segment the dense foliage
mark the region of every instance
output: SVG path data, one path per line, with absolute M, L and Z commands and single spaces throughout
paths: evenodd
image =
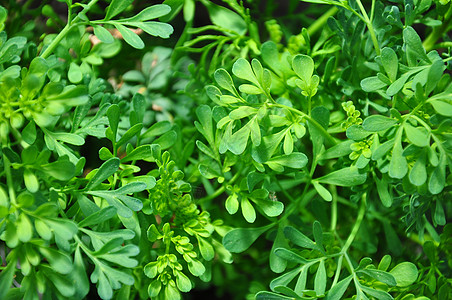
M 452 3 L 448 0 L 395 0 L 391 1 L 331 0 L 286 1 L 258 0 L 167 0 L 163 2 L 123 0 L 94 0 L 22 1 L 8 0 L 0 5 L 0 299 L 198 299 L 204 291 L 209 299 L 404 299 L 451 299 L 452 291 L 452 192 Z

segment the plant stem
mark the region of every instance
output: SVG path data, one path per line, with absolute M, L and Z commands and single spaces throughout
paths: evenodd
M 426 39 L 424 40 L 423 45 L 427 52 L 428 52 L 434 48 L 436 41 L 442 37 L 447 31 L 449 27 L 452 23 L 452 4 L 444 16 L 444 19 L 442 25 L 438 27 L 434 27 L 432 31 Z
M 331 224 L 330 229 L 331 231 L 335 231 L 337 224 L 337 201 L 338 201 L 337 197 L 337 193 L 336 186 L 332 185 L 330 185 L 332 190 L 332 198 L 331 217 Z
M 342 266 L 342 262 L 344 257 L 344 255 L 341 255 L 338 260 L 337 267 L 334 279 L 333 280 L 333 284 L 332 282 L 331 288 L 338 282 L 340 275 Z
M 71 13 L 72 9 L 70 7 L 68 10 L 68 22 L 61 32 L 60 32 L 40 56 L 41 57 L 45 59 L 46 58 L 50 56 L 56 47 L 72 28 L 76 26 L 81 18 L 80 16 L 85 14 L 90 10 L 92 6 L 96 4 L 99 0 L 91 0 L 84 8 L 81 12 L 78 13 L 76 17 L 72 20 L 71 19 Z
M 376 51 L 377 56 L 379 56 L 381 54 L 379 44 L 378 46 L 378 41 L 375 34 L 375 30 L 373 28 L 372 21 L 368 16 L 365 9 L 360 0 L 356 0 L 357 3 L 360 9 L 364 19 L 369 31 L 374 47 Z M 374 1 L 373 0 L 372 7 L 372 15 L 373 13 Z
M 63 29 L 57 36 L 40 56 L 41 57 L 45 59 L 46 58 L 51 54 L 56 47 L 67 34 L 74 26 L 68 23 Z
M 338 8 L 335 6 L 333 6 L 326 12 L 315 21 L 307 28 L 307 31 L 309 35 L 310 36 L 314 34 L 319 30 L 323 28 L 327 21 L 329 17 L 333 16 L 338 12 Z
M 361 200 L 361 205 L 358 214 L 356 222 L 352 230 L 341 251 L 342 253 L 346 253 L 346 252 L 352 243 L 356 236 L 358 232 L 364 216 L 366 209 L 366 200 L 365 202 L 366 193 L 364 193 Z

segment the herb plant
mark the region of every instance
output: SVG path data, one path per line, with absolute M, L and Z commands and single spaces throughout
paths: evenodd
M 0 6 L 0 299 L 196 299 L 200 297 L 236 299 L 404 299 L 451 299 L 452 291 L 452 200 L 452 36 L 452 4 L 449 0 L 351 1 L 321 0 L 296 1 L 166 0 L 162 3 L 134 0 L 46 1 L 10 1 Z

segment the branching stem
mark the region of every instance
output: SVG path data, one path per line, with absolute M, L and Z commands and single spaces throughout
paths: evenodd
M 99 0 L 91 0 L 84 8 L 83 10 L 79 12 L 75 18 L 71 20 L 72 11 L 72 7 L 68 7 L 68 22 L 61 32 L 56 36 L 45 50 L 45 51 L 41 53 L 40 57 L 44 58 L 44 59 L 50 56 L 56 47 L 61 41 L 69 32 L 71 29 L 78 25 L 82 15 L 86 14 Z

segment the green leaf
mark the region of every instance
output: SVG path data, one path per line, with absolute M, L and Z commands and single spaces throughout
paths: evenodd
M 36 129 L 35 123 L 32 121 L 30 121 L 25 127 L 22 131 L 22 139 L 30 145 L 32 145 L 36 139 L 37 134 Z
M 18 239 L 22 242 L 26 243 L 27 242 L 32 238 L 33 234 L 33 227 L 31 222 L 28 216 L 23 213 L 19 215 L 19 216 L 15 223 Z
M 103 27 L 98 25 L 94 25 L 93 27 L 95 36 L 102 42 L 107 43 L 113 43 L 114 41 L 114 39 L 112 35 L 108 30 Z
M 161 290 L 161 281 L 157 279 L 151 282 L 148 287 L 148 296 L 152 298 L 157 297 Z
M 59 251 L 52 248 L 44 247 L 39 247 L 39 250 L 42 255 L 47 259 L 53 269 L 59 273 L 64 274 L 70 274 L 73 268 L 73 265 L 71 260 L 69 256 L 65 253 Z
M 78 83 L 82 80 L 83 76 L 80 66 L 76 64 L 73 62 L 71 62 L 70 65 L 68 72 L 68 78 L 71 83 Z
M 246 220 L 247 222 L 252 223 L 255 221 L 256 217 L 256 213 L 254 208 L 247 198 L 246 197 L 242 197 L 241 202 L 240 200 L 242 214 Z
M 325 187 L 321 185 L 316 181 L 312 181 L 312 183 L 314 187 L 317 192 L 324 200 L 329 202 L 332 201 L 332 196 L 330 192 Z
M 360 84 L 361 88 L 366 92 L 373 92 L 381 89 L 387 86 L 387 84 L 379 79 L 377 76 L 371 76 L 373 77 L 369 77 L 362 80 Z
M 73 296 L 75 293 L 76 289 L 73 283 L 68 277 L 69 276 L 63 276 L 55 271 L 55 270 L 45 265 L 43 265 L 40 269 L 44 275 L 48 278 L 48 281 L 52 283 L 61 295 L 68 298 Z
M 47 96 L 47 101 L 57 101 L 61 102 L 64 106 L 74 106 L 86 104 L 90 100 L 88 95 L 86 86 L 81 85 L 77 86 L 71 85 L 64 88 L 63 92 L 56 94 Z
M 139 124 L 136 124 L 127 130 L 121 138 L 117 141 L 116 146 L 119 147 L 127 142 L 135 136 L 139 134 L 140 133 L 143 126 L 141 123 L 137 123 Z
M 212 165 L 212 167 L 208 165 L 204 164 L 200 164 L 198 167 L 198 169 L 201 175 L 204 177 L 208 179 L 211 179 L 221 177 L 221 173 L 217 165 Z
M 128 22 L 123 24 L 125 24 L 138 27 L 148 34 L 154 36 L 164 38 L 169 38 L 170 36 L 174 31 L 173 27 L 169 24 L 160 22 L 152 21 L 148 21 L 146 22 Z
M 319 247 L 322 251 L 323 249 L 323 231 L 320 222 L 316 221 L 314 221 L 313 226 L 313 233 L 315 242 L 317 247 Z
M 388 187 L 388 182 L 383 179 L 380 180 L 377 176 L 374 176 L 374 179 L 376 183 L 377 189 L 378 194 L 383 205 L 383 206 L 387 207 L 391 207 L 393 202 L 393 200 L 388 190 L 389 186 Z
M 321 260 L 315 276 L 314 285 L 314 289 L 316 293 L 316 295 L 321 296 L 319 295 L 324 295 L 326 287 L 327 279 L 326 273 L 325 264 L 324 260 Z
M 251 95 L 256 95 L 263 94 L 263 91 L 259 88 L 253 85 L 247 84 L 243 84 L 239 86 L 239 90 L 243 93 Z
M 363 273 L 377 280 L 390 286 L 394 286 L 397 284 L 396 280 L 392 274 L 384 271 L 375 269 L 368 268 L 363 270 L 358 271 L 359 273 Z
M 48 175 L 62 181 L 69 180 L 74 177 L 75 173 L 75 168 L 74 164 L 67 160 L 66 160 L 58 159 L 60 160 L 47 164 L 41 165 L 41 171 L 42 171 Z
M 128 18 L 121 19 L 122 22 L 140 22 L 147 21 L 153 19 L 159 18 L 166 15 L 171 12 L 171 8 L 169 5 L 163 4 L 158 4 L 150 6 L 144 9 L 136 15 L 132 17 Z
M 421 128 L 414 127 L 408 123 L 406 123 L 408 122 L 404 123 L 404 129 L 408 139 L 411 143 L 417 146 L 421 147 L 425 147 L 429 145 L 430 143 L 430 139 L 427 133 Z
M 285 248 L 277 248 L 275 251 L 276 255 L 288 261 L 293 262 L 300 264 L 305 264 L 309 261 L 299 255 Z
M 353 186 L 362 184 L 366 181 L 367 175 L 366 173 L 360 173 L 356 167 L 349 167 L 338 170 L 334 171 L 324 176 L 315 180 L 321 183 L 327 184 L 331 184 L 339 186 Z
M 293 58 L 292 65 L 293 69 L 298 76 L 304 81 L 307 83 L 310 82 L 312 76 L 314 71 L 314 62 L 312 58 L 310 56 L 298 54 Z
M 199 247 L 202 257 L 207 261 L 209 261 L 213 259 L 215 254 L 214 250 L 211 244 L 203 238 L 198 235 L 196 236 L 197 238 Z
M 229 251 L 233 253 L 239 253 L 244 251 L 248 249 L 254 242 L 257 238 L 269 229 L 273 227 L 275 224 L 271 224 L 262 227 L 252 228 L 237 228 L 230 231 L 224 236 L 222 242 L 225 248 Z
M 106 200 L 110 205 L 114 206 L 117 210 L 117 214 L 125 218 L 129 218 L 133 215 L 132 211 L 138 211 L 142 209 L 143 205 L 140 199 L 125 195 L 128 194 L 143 191 L 148 186 L 142 182 L 132 182 L 116 190 L 108 191 L 87 191 L 86 193 L 91 195 L 100 197 Z
M 328 129 L 330 118 L 330 113 L 328 109 L 326 107 L 322 106 L 318 106 L 313 109 L 312 108 L 311 114 L 312 118 L 318 122 L 324 129 Z
M 212 118 L 212 112 L 209 106 L 205 105 L 200 105 L 196 110 L 196 114 L 202 126 L 202 130 L 200 131 L 206 138 L 209 143 L 213 143 L 214 141 L 213 129 Z
M 342 299 L 342 297 L 347 289 L 352 279 L 352 276 L 349 276 L 347 277 L 336 284 L 330 289 L 327 295 L 326 300 L 338 300 Z
M 397 120 L 380 115 L 373 115 L 368 117 L 364 120 L 362 125 L 363 129 L 372 132 L 377 132 L 386 130 L 396 125 L 397 124 Z
M 391 81 L 391 83 L 395 81 L 397 77 L 398 67 L 398 60 L 397 56 L 395 52 L 392 48 L 386 47 L 382 49 L 381 54 L 381 61 L 386 72 L 386 73 Z
M 109 20 L 111 19 L 122 12 L 130 5 L 133 3 L 133 0 L 112 0 L 110 4 L 107 8 L 106 15 L 104 19 L 105 20 Z
M 287 261 L 283 259 L 276 255 L 275 251 L 277 248 L 281 248 L 288 247 L 288 245 L 287 241 L 284 236 L 283 225 L 282 227 L 281 222 L 278 227 L 276 236 L 270 253 L 269 260 L 270 269 L 274 272 L 276 273 L 280 273 L 284 271 L 285 270 L 287 265 Z
M 157 144 L 160 146 L 160 150 L 164 150 L 169 148 L 173 145 L 174 145 L 177 139 L 177 133 L 173 130 L 172 130 L 165 133 L 154 141 L 154 142 L 152 143 Z
M 360 287 L 365 293 L 374 297 L 376 298 L 374 299 L 385 300 L 393 300 L 393 297 L 388 293 L 384 291 L 380 290 L 373 289 L 365 286 L 360 285 L 362 286 Z
M 118 105 L 116 104 L 112 104 L 108 109 L 106 113 L 108 118 L 109 123 L 111 132 L 112 132 L 112 138 L 113 136 L 112 142 L 115 142 L 116 140 L 116 136 L 119 122 L 120 116 L 120 109 Z
M 240 107 L 232 111 L 229 115 L 230 118 L 234 120 L 238 120 L 249 116 L 257 113 L 257 109 L 249 106 L 240 106 Z
M 219 5 L 217 5 L 209 1 L 204 1 L 203 3 L 206 7 L 208 11 L 209 17 L 213 24 L 223 28 L 226 28 L 233 31 L 239 35 L 244 35 L 247 30 L 247 24 L 243 18 L 231 10 Z M 231 36 L 232 34 L 228 32 L 224 34 Z
M 216 81 L 219 86 L 228 91 L 234 95 L 236 94 L 236 92 L 233 81 L 230 75 L 225 69 L 221 68 L 217 70 L 216 70 L 214 74 L 215 81 Z
M 256 294 L 256 300 L 293 300 L 294 298 L 266 291 L 261 291 Z
M 405 176 L 408 171 L 408 166 L 406 158 L 403 155 L 403 149 L 401 143 L 399 139 L 394 145 L 392 153 L 392 156 L 389 167 L 389 176 L 393 178 L 401 179 Z
M 244 126 L 233 134 L 230 138 L 226 141 L 228 148 L 233 154 L 238 155 L 242 154 L 245 151 L 250 134 L 250 129 L 248 126 Z
M 284 227 L 284 233 L 287 238 L 293 243 L 298 246 L 304 248 L 314 249 L 316 246 L 315 242 L 310 239 L 302 233 L 293 227 L 289 226 Z
M 435 194 L 439 194 L 443 190 L 446 185 L 446 175 L 444 158 L 442 156 L 439 163 L 435 168 L 431 174 L 428 183 L 428 188 L 431 193 L 435 195 Z
M 15 272 L 16 272 L 16 268 L 17 260 L 11 260 L 6 266 L 0 273 L 0 299 L 8 299 L 6 296 L 8 292 L 11 288 Z
M 449 103 L 445 101 L 437 100 L 432 100 L 428 101 L 433 107 L 438 114 L 449 117 L 452 117 L 452 104 Z
M 186 275 L 179 271 L 177 271 L 176 273 L 175 271 L 176 279 L 176 283 L 179 290 L 183 292 L 188 292 L 192 289 L 192 285 L 190 280 Z
M 417 279 L 418 275 L 418 271 L 416 266 L 413 263 L 409 262 L 402 262 L 394 267 L 390 272 L 394 277 L 397 283 L 397 286 L 401 287 L 405 287 L 409 286 L 414 283 Z
M 96 187 L 112 175 L 118 170 L 120 162 L 119 158 L 114 157 L 108 160 L 102 164 L 95 174 L 90 180 L 87 185 L 86 184 L 85 190 L 89 190 Z
M 225 205 L 226 209 L 230 215 L 235 214 L 238 210 L 239 206 L 238 197 L 236 193 L 231 194 L 226 200 Z
M 51 135 L 54 139 L 68 144 L 75 145 L 79 146 L 84 144 L 85 140 L 80 136 L 76 134 L 72 133 L 62 132 L 52 132 L 45 130 L 46 135 Z
M 113 206 L 108 206 L 90 215 L 79 222 L 78 226 L 81 227 L 85 227 L 93 225 L 100 224 L 114 217 L 117 213 L 116 208 L 112 207 Z
M 193 261 L 188 262 L 189 271 L 195 276 L 199 277 L 200 276 L 204 274 L 206 270 L 204 266 L 200 261 L 196 260 L 191 260 Z
M 426 54 L 426 52 L 422 45 L 422 41 L 418 34 L 416 32 L 412 27 L 409 26 L 403 30 L 403 36 L 404 44 L 405 42 L 407 48 L 406 52 L 412 51 L 415 55 L 418 58 L 423 60 L 427 62 L 430 62 L 430 60 Z
M 280 276 L 274 279 L 270 282 L 270 289 L 274 291 L 276 287 L 281 286 L 286 286 L 299 274 L 303 267 L 299 267 L 287 272 Z
M 134 32 L 130 29 L 118 23 L 114 23 L 114 25 L 118 30 L 121 34 L 124 39 L 128 44 L 137 49 L 143 49 L 145 45 L 141 38 Z
M 148 161 L 153 160 L 153 155 L 154 149 L 152 145 L 146 144 L 148 145 L 142 145 L 138 147 L 127 153 L 127 155 L 121 159 L 121 163 L 138 160 L 143 160 Z
M 148 129 L 147 129 L 145 133 L 142 134 L 142 138 L 148 138 L 158 136 L 163 134 L 171 130 L 172 126 L 172 124 L 168 121 L 161 121 L 154 124 Z
M 77 247 L 74 254 L 74 267 L 73 271 L 69 275 L 70 280 L 71 278 L 71 282 L 76 282 L 76 287 L 74 297 L 81 299 L 85 297 L 89 293 L 90 285 L 83 260 L 79 247 Z
M 292 154 L 286 155 L 277 156 L 270 159 L 267 163 L 271 168 L 270 164 L 274 164 L 286 167 L 294 168 L 295 169 L 300 169 L 307 165 L 308 160 L 307 156 L 303 153 L 299 152 L 293 152 Z
M 341 142 L 328 149 L 321 154 L 319 159 L 324 160 L 341 157 L 349 155 L 352 151 L 350 148 L 351 144 L 355 142 L 351 140 L 347 140 L 342 142 Z
M 39 189 L 39 183 L 38 179 L 35 174 L 28 169 L 25 169 L 24 172 L 23 176 L 25 185 L 28 191 L 29 191 L 32 193 L 36 193 Z
M 253 83 L 257 86 L 259 86 L 259 83 L 255 75 L 252 70 L 250 63 L 245 59 L 243 58 L 239 58 L 233 65 L 232 71 L 234 75 L 242 79 L 249 81 Z
M 446 225 L 446 219 L 444 210 L 441 202 L 440 201 L 436 201 L 434 217 L 434 222 L 439 225 L 442 226 Z
M 393 138 L 378 146 L 375 151 L 372 151 L 372 160 L 378 160 L 382 158 L 386 155 L 391 148 L 393 148 L 395 142 L 395 138 Z
M 372 134 L 372 132 L 370 132 L 364 129 L 361 125 L 355 125 L 357 124 L 350 126 L 346 131 L 346 135 L 349 139 L 354 140 L 356 141 L 361 140 Z
M 284 205 L 283 203 L 279 201 L 275 201 L 267 199 L 255 199 L 251 198 L 251 200 L 257 204 L 257 207 L 261 208 L 265 214 L 266 215 L 270 217 L 274 217 L 278 216 L 282 213 L 284 209 Z

